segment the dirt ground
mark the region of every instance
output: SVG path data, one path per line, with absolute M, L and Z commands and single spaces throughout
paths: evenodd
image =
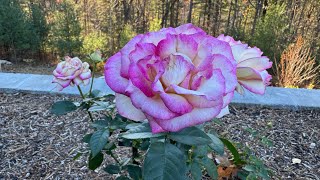
M 48 63 L 48 64 L 33 62 L 28 63 L 26 62 L 18 62 L 20 63 L 15 63 L 11 65 L 2 65 L 1 70 L 1 72 L 21 73 L 40 74 L 44 74 L 48 75 L 52 74 L 52 73 L 56 66 L 54 63 Z
M 53 102 L 67 98 L 76 99 L 72 97 L 45 95 L 38 95 L 21 93 L 9 94 L 0 93 L 0 169 L 0 179 L 114 179 L 114 177 L 108 175 L 102 170 L 91 171 L 86 167 L 87 161 L 86 156 L 87 150 L 86 146 L 81 140 L 84 134 L 89 131 L 89 119 L 86 113 L 79 111 L 73 112 L 66 115 L 58 116 L 52 115 L 48 110 Z M 306 110 L 294 111 L 279 109 L 231 106 L 231 114 L 221 119 L 221 124 L 212 123 L 211 127 L 217 130 L 221 134 L 248 146 L 253 149 L 257 156 L 261 158 L 269 168 L 273 170 L 274 174 L 273 179 L 314 179 L 318 180 L 320 177 L 320 110 Z M 258 131 L 261 136 L 265 136 L 273 143 L 273 147 L 268 147 L 259 140 L 246 131 L 247 128 L 252 128 Z M 86 154 L 75 161 L 73 157 L 79 152 Z M 297 158 L 301 159 L 301 163 L 297 164 L 292 163 L 292 158 Z M 107 159 L 104 164 L 110 163 L 111 159 Z M 122 157 L 123 151 L 116 151 Z

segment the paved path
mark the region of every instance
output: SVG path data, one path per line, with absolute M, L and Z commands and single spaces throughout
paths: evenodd
M 242 96 L 236 93 L 232 103 L 236 104 L 245 105 L 271 106 L 272 107 L 282 107 L 294 109 L 307 108 L 320 108 L 320 90 L 296 89 L 292 89 L 273 87 L 268 87 L 265 95 L 262 96 L 247 92 Z M 61 91 L 55 90 L 55 84 L 51 83 L 53 76 L 49 75 L 23 74 L 17 73 L 0 73 L 0 92 L 17 92 L 39 93 L 61 94 L 78 95 L 78 91 L 76 87 L 69 87 Z M 96 78 L 93 89 L 98 89 L 107 94 L 112 94 L 114 93 L 105 83 L 103 78 Z M 83 92 L 88 92 L 90 86 L 83 87 Z

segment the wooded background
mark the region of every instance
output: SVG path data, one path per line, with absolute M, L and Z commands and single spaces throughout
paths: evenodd
M 12 61 L 18 61 L 27 57 L 41 61 L 55 60 L 67 55 L 83 57 L 98 48 L 102 50 L 105 57 L 109 57 L 126 44 L 131 38 L 137 34 L 158 30 L 164 27 L 175 27 L 190 22 L 202 28 L 209 34 L 216 36 L 222 33 L 233 36 L 236 40 L 241 40 L 252 46 L 257 46 L 276 64 L 280 58 L 282 52 L 300 36 L 304 41 L 304 45 L 310 47 L 310 53 L 319 62 L 320 54 L 319 50 L 320 42 L 320 0 L 0 0 L 0 59 L 8 59 Z

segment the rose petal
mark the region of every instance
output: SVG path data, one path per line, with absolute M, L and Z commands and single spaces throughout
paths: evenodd
M 164 59 L 168 57 L 172 54 L 176 52 L 177 40 L 176 36 L 174 35 L 167 34 L 167 35 L 166 39 L 161 40 L 158 44 L 156 48 L 156 55 L 160 57 L 162 59 Z
M 121 53 L 118 52 L 118 53 L 109 58 L 105 65 L 105 69 L 104 72 L 105 76 L 105 80 L 109 87 L 114 91 L 118 93 L 125 94 L 125 91 L 128 85 L 128 79 L 125 78 L 120 75 L 121 63 Z
M 85 80 L 91 78 L 91 71 L 86 72 L 82 73 L 79 75 L 79 77 L 81 80 Z
M 152 90 L 151 84 L 152 82 L 147 80 L 144 73 L 142 72 L 141 71 L 136 63 L 132 62 L 130 65 L 129 72 L 129 76 L 132 83 L 143 92 L 146 96 L 150 97 L 154 96 L 154 94 Z
M 193 107 L 200 108 L 206 108 L 218 106 L 222 106 L 223 102 L 223 100 L 221 99 L 215 101 L 211 101 L 206 98 L 205 96 L 189 95 L 185 95 L 185 96 L 188 101 Z
M 239 58 L 238 62 L 241 62 L 245 60 L 257 57 L 261 57 L 262 53 L 263 54 L 261 50 L 259 48 L 255 47 L 251 48 L 252 47 L 247 47 L 249 48 L 244 51 L 243 52 L 241 55 L 240 60 Z
M 146 119 L 146 117 L 142 111 L 133 106 L 132 102 L 130 98 L 124 95 L 116 93 L 115 96 L 116 106 L 119 113 L 121 115 L 129 119 L 136 121 L 142 121 Z
M 257 57 L 244 60 L 239 63 L 238 63 L 237 67 L 249 67 L 254 69 L 258 71 L 262 71 L 267 69 L 271 67 L 272 67 L 272 62 L 269 61 L 269 58 L 265 57 L 267 56 L 263 56 L 261 57 Z
M 164 92 L 160 94 L 160 96 L 166 106 L 167 107 L 173 112 L 177 113 L 178 114 L 184 114 L 190 112 L 192 109 L 193 108 L 185 98 L 180 95 L 169 93 L 164 93 Z
M 226 93 L 233 92 L 237 84 L 236 67 L 229 59 L 222 55 L 216 54 L 218 55 L 214 55 L 213 58 L 212 64 L 214 69 L 220 69 L 224 78 L 226 79 L 226 90 L 225 88 Z
M 140 41 L 143 36 L 144 35 L 140 35 L 142 34 L 136 36 L 127 43 L 120 51 L 121 55 L 120 54 L 121 61 L 121 65 L 120 70 L 122 78 L 123 77 L 128 78 L 128 71 L 130 63 L 129 56 L 130 53 L 135 49 L 135 45 Z
M 135 63 L 142 59 L 151 59 L 145 57 L 151 56 L 155 54 L 155 50 L 156 46 L 154 44 L 148 43 L 139 43 L 137 44 L 136 44 L 135 48 L 129 55 L 129 59 L 130 57 L 131 62 L 135 62 Z
M 248 47 L 248 45 L 246 44 L 238 44 L 236 45 L 235 45 L 231 47 L 233 56 L 237 63 L 241 62 L 240 61 L 240 57 L 241 59 L 242 54 Z
M 213 75 L 209 79 L 203 80 L 201 84 L 196 91 L 202 93 L 206 95 L 207 99 L 212 100 L 217 100 L 223 97 L 223 96 L 225 92 L 225 79 L 223 75 L 222 74 L 221 70 L 217 69 L 216 69 L 212 71 Z
M 227 93 L 223 98 L 223 104 L 222 108 L 225 108 L 231 101 L 234 95 L 234 91 Z
M 217 118 L 221 118 L 226 115 L 229 114 L 230 114 L 229 109 L 229 108 L 227 105 L 226 107 L 222 109 L 220 113 L 215 117 Z
M 84 82 L 78 77 L 77 77 L 73 79 L 73 83 L 77 85 L 77 86 L 81 84 L 82 83 Z
M 238 82 L 245 88 L 254 93 L 259 94 L 264 94 L 266 86 L 265 85 L 260 73 L 251 68 L 246 67 L 244 68 L 237 68 L 237 72 Z
M 131 83 L 126 91 L 130 94 L 131 101 L 132 99 L 132 104 L 137 108 L 143 110 L 141 111 L 155 118 L 162 119 L 168 119 L 172 118 L 176 116 L 176 114 L 170 111 L 165 105 L 159 96 L 151 97 L 153 98 L 147 97 L 142 91 L 133 85 Z
M 179 131 L 184 128 L 197 125 L 211 120 L 216 116 L 218 115 L 221 110 L 221 106 L 215 106 L 217 107 L 207 108 L 197 108 L 193 109 L 190 113 L 187 113 L 169 120 L 163 120 L 155 119 L 155 120 L 159 126 L 160 125 L 164 130 L 172 132 L 176 132 Z
M 182 34 L 178 36 L 177 43 L 177 48 L 176 46 L 177 52 L 178 52 L 182 54 L 187 55 L 191 60 L 194 59 L 197 54 L 198 44 L 192 37 L 187 35 Z
M 56 78 L 54 78 L 52 82 L 54 83 L 58 83 L 60 85 L 64 88 L 65 88 L 70 85 L 71 81 L 72 80 L 64 80 Z
M 169 62 L 161 78 L 162 81 L 167 87 L 172 84 L 180 84 L 186 77 L 190 71 L 194 68 L 192 64 L 180 55 L 170 55 L 170 57 L 168 60 Z
M 155 121 L 153 117 L 149 116 L 147 116 L 148 121 L 150 125 L 152 132 L 152 133 L 157 134 L 155 133 L 167 132 L 160 126 L 159 125 L 156 121 Z

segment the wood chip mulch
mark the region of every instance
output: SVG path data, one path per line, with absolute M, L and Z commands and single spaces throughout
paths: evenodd
M 54 95 L 39 95 L 22 93 L 8 94 L 0 93 L 0 179 L 114 179 L 114 177 L 108 175 L 102 170 L 91 171 L 86 167 L 87 161 L 86 155 L 88 149 L 82 141 L 83 135 L 90 131 L 88 115 L 82 111 L 77 111 L 61 116 L 57 116 L 50 114 L 49 109 L 53 102 L 67 98 L 77 98 Z M 221 119 L 222 124 L 213 123 L 212 126 L 221 134 L 250 147 L 265 163 L 274 173 L 273 179 L 320 179 L 320 109 L 316 110 L 303 110 L 293 111 L 282 109 L 274 109 L 259 107 L 245 107 L 231 106 L 231 114 Z M 247 131 L 249 127 L 259 132 L 259 136 L 265 137 L 272 141 L 273 147 L 268 147 L 257 138 Z M 75 160 L 72 158 L 79 152 L 86 154 Z M 301 159 L 301 163 L 295 164 L 291 163 L 293 158 Z M 113 160 L 106 159 L 105 164 Z M 124 152 L 118 151 L 121 157 Z

